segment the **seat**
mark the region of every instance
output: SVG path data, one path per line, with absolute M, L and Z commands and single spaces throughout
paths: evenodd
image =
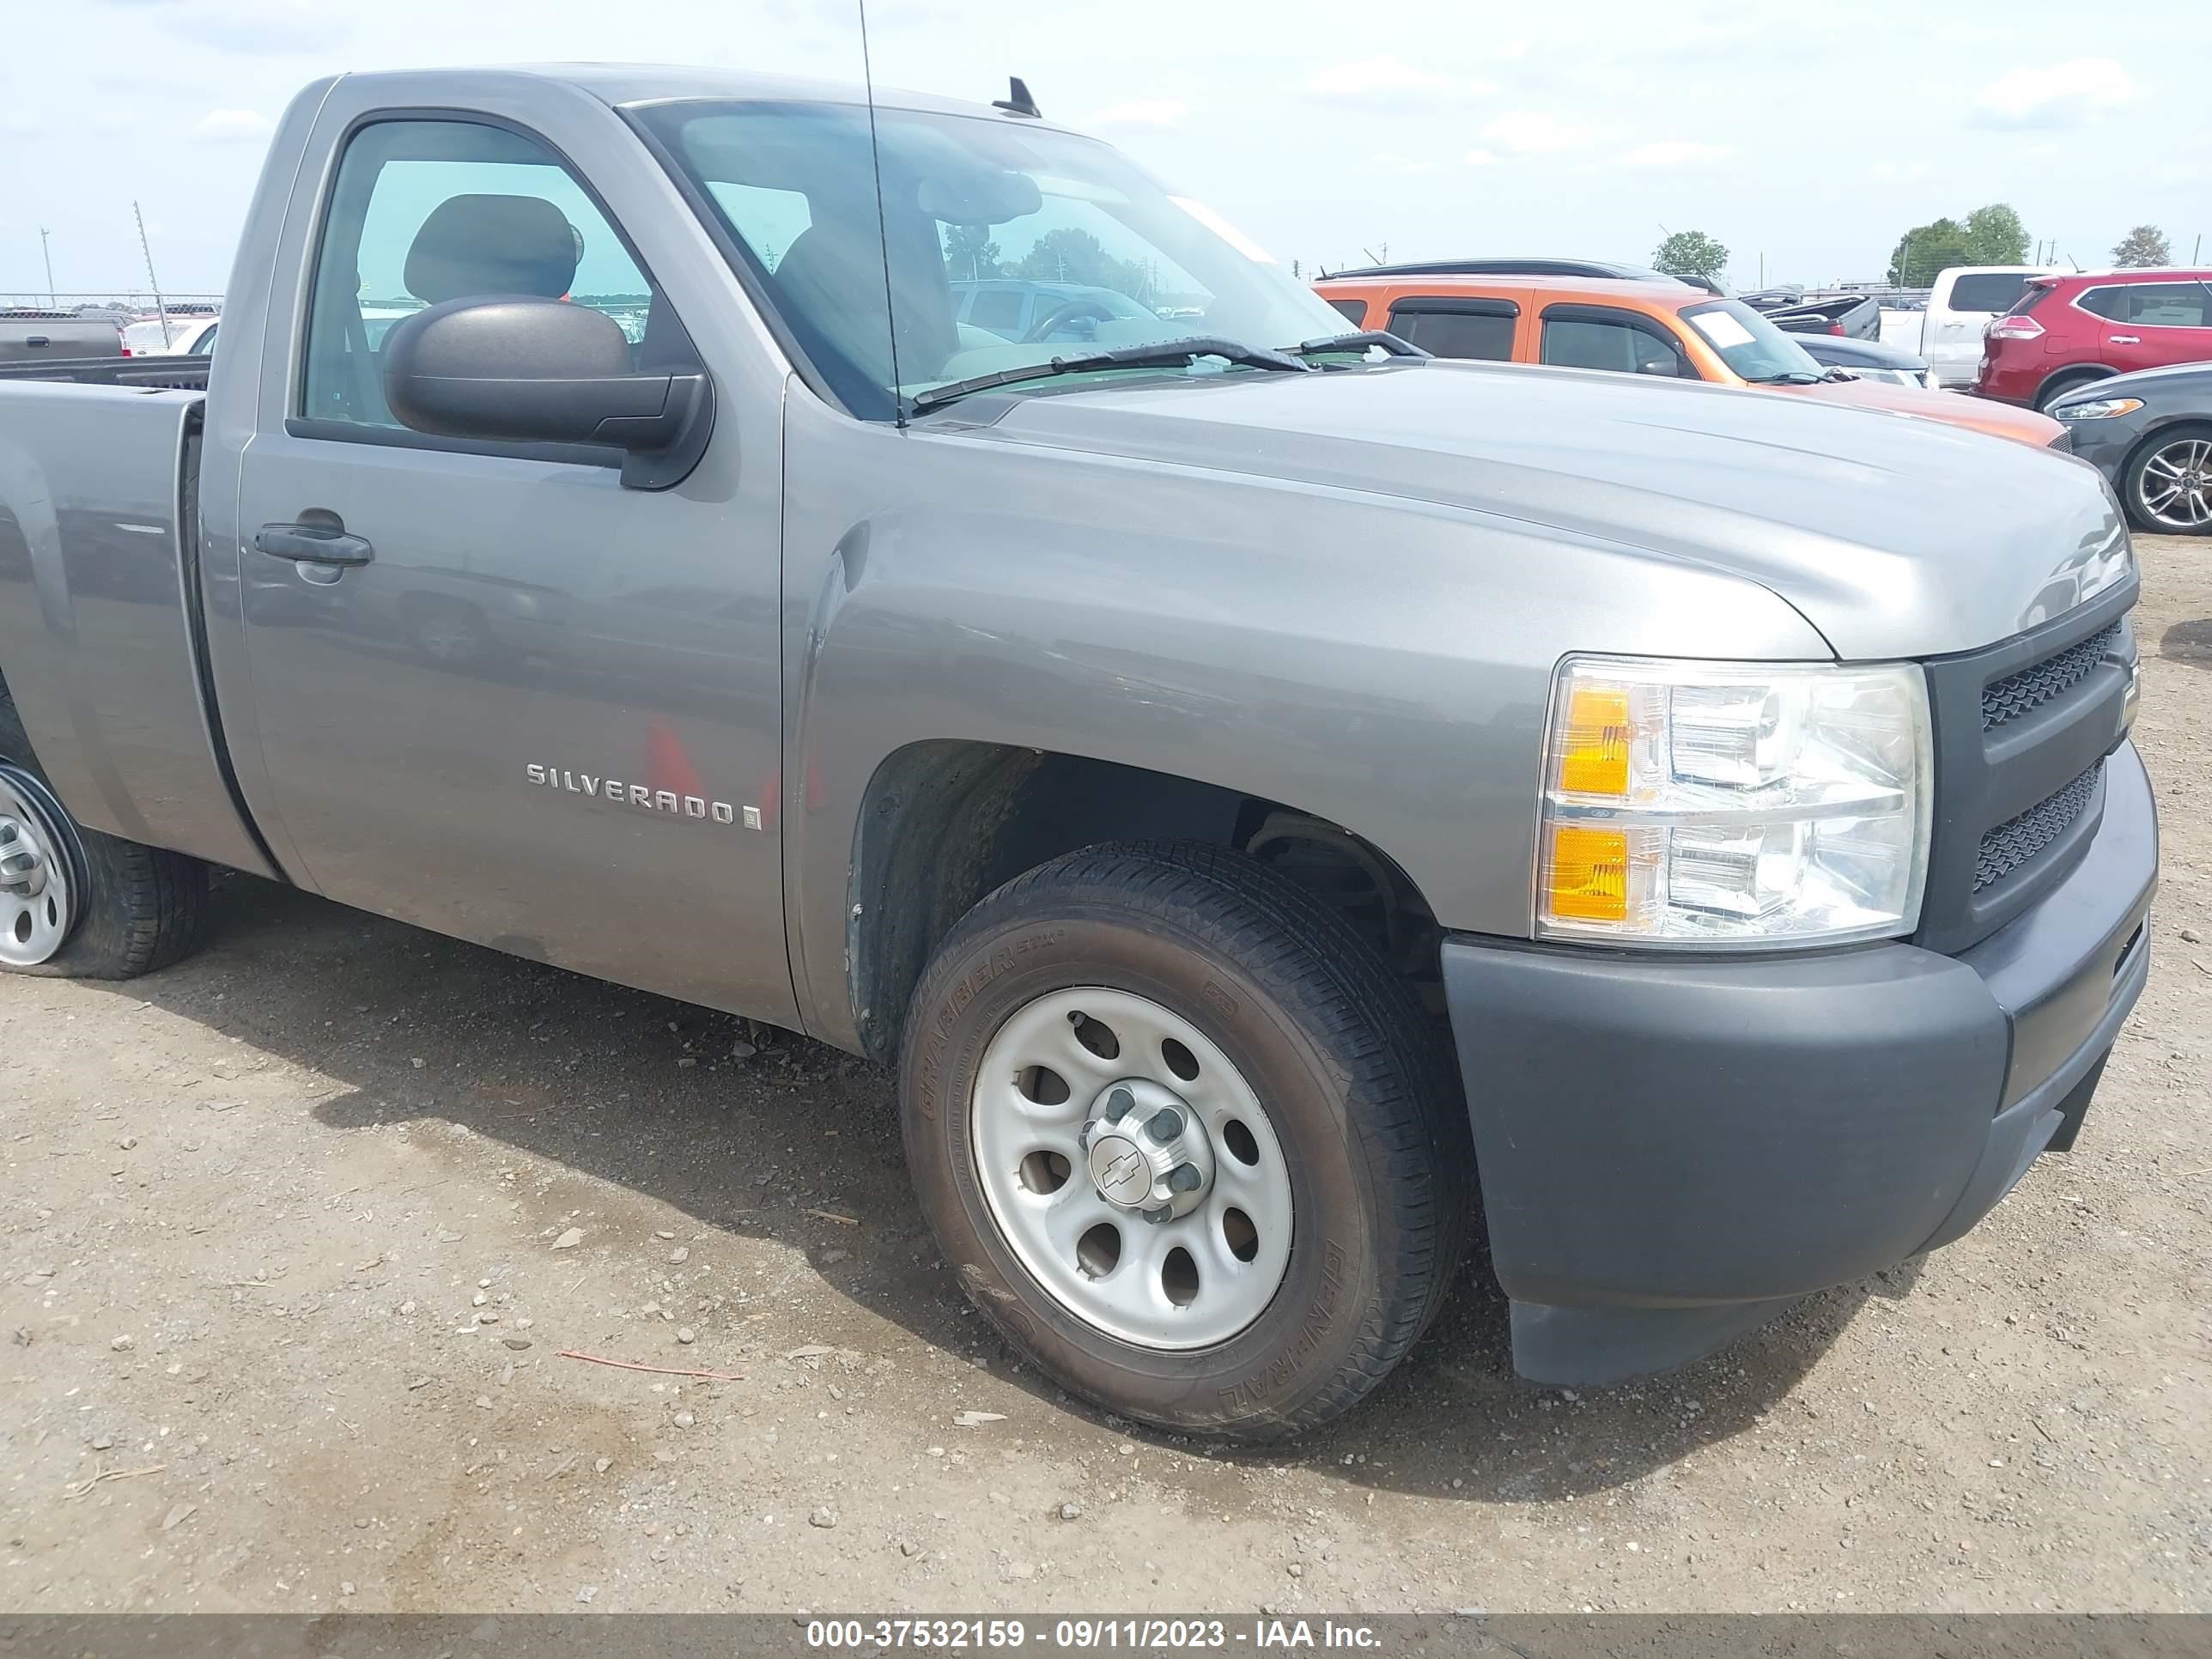
M 542 198 L 500 194 L 472 194 L 451 197 L 433 210 L 416 232 L 406 258 L 402 277 L 410 294 L 429 305 L 466 297 L 519 295 L 558 299 L 569 293 L 581 255 L 581 238 L 557 207 Z

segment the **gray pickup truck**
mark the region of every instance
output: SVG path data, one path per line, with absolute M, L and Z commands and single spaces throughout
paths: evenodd
M 1954 1240 L 2078 1126 L 2144 974 L 2156 848 L 2153 795 L 2134 748 L 2136 565 L 2113 499 L 2085 465 L 1960 429 L 1668 380 L 1434 360 L 1343 323 L 1218 215 L 1026 106 L 967 106 L 680 70 L 366 75 L 319 82 L 284 116 L 246 229 L 204 392 L 0 380 L 0 962 L 21 972 L 126 977 L 192 945 L 214 864 L 509 952 L 787 1027 L 896 1066 L 919 1202 L 963 1288 L 1012 1344 L 1073 1391 L 1157 1426 L 1253 1438 L 1323 1422 L 1372 1390 L 1423 1332 L 1477 1237 L 1509 1298 L 1516 1365 L 1532 1379 L 1591 1382 L 1679 1365 L 1826 1287 Z M 953 289 L 990 280 L 1074 296 L 977 327 Z

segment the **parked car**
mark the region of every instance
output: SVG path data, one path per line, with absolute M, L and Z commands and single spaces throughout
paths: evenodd
M 2212 268 L 2203 270 L 2140 269 L 2043 276 L 2033 279 L 2010 310 L 1988 325 L 1973 389 L 1982 397 L 2044 409 L 2110 375 L 2179 364 L 2212 362 Z
M 220 319 L 216 316 L 175 315 L 166 319 L 143 319 L 126 325 L 123 331 L 125 343 L 134 356 L 202 355 L 211 349 L 214 333 Z
M 127 356 L 121 330 L 112 322 L 97 319 L 84 319 L 68 313 L 28 309 L 0 309 L 0 364 Z
M 2170 534 L 2212 535 L 2212 361 L 2112 376 L 2075 386 L 2052 404 L 2051 411 L 2072 434 L 2074 453 L 2103 471 L 2134 522 L 2145 530 Z
M 1949 268 L 1938 274 L 1925 305 L 1916 313 L 1887 316 L 1880 336 L 1885 342 L 1916 350 L 1935 368 L 1942 386 L 1964 390 L 1975 381 L 1986 325 L 2019 301 L 2032 278 L 2048 273 L 2051 268 L 2034 266 L 1971 266 Z
M 2047 417 L 2001 408 L 1987 402 L 1849 376 L 1813 360 L 1803 347 L 1814 337 L 1789 334 L 1740 300 L 1718 300 L 1677 283 L 1535 276 L 1515 279 L 1442 276 L 1404 278 L 1338 278 L 1318 283 L 1316 289 L 1356 326 L 1389 331 L 1446 357 L 1603 369 L 1775 391 L 1793 398 L 1898 414 L 1971 428 L 2042 447 L 2064 442 L 2064 428 Z
M 2155 808 L 2130 732 L 2137 573 L 2118 508 L 2091 470 L 1962 431 L 1674 380 L 1447 362 L 1355 334 L 1306 288 L 1110 149 L 1018 109 L 891 99 L 703 69 L 595 67 L 347 75 L 311 85 L 281 118 L 227 292 L 226 334 L 196 393 L 0 380 L 0 967 L 123 979 L 192 947 L 211 862 L 568 969 L 788 1026 L 896 1066 L 906 1159 L 946 1274 L 1042 1376 L 1166 1430 L 1258 1439 L 1326 1422 L 1370 1393 L 1437 1313 L 1477 1225 L 1510 1301 L 1514 1363 L 1540 1381 L 1604 1381 L 1682 1364 L 1785 1309 L 1960 1237 L 2049 1149 L 2070 1146 L 2148 969 Z M 1157 318 L 1146 341 L 1091 352 L 962 333 L 939 252 L 947 226 L 987 227 L 1011 258 L 1079 229 L 1204 296 L 1202 331 Z M 1656 338 L 1579 301 L 1577 361 Z M 1721 343 L 1788 339 L 1680 289 Z M 366 349 L 363 296 L 423 304 Z M 638 340 L 576 290 L 648 313 Z M 528 623 L 526 670 L 495 637 Z
M 1818 364 L 1850 374 L 1854 379 L 1930 390 L 1941 390 L 1941 383 L 1931 367 L 1917 355 L 1881 342 L 1825 334 L 1798 334 L 1792 337 L 1802 349 Z

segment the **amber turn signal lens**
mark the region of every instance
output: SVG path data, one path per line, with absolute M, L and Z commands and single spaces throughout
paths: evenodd
M 1627 793 L 1631 740 L 1629 694 L 1624 688 L 1577 684 L 1571 692 L 1560 745 L 1559 787 L 1571 793 L 1623 796 Z
M 1626 831 L 1562 825 L 1553 828 L 1547 874 L 1548 913 L 1552 918 L 1599 921 L 1625 921 L 1628 911 L 1629 836 Z

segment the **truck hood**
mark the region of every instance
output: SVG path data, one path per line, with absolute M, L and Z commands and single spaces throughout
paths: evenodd
M 1328 374 L 1237 374 L 1048 395 L 975 397 L 936 419 L 991 439 L 1277 479 L 1291 489 L 1357 491 L 1529 523 L 1758 582 L 1796 607 L 1845 660 L 1920 657 L 1977 648 L 2062 613 L 2133 570 L 2124 530 L 2107 488 L 2087 464 L 1956 426 L 1759 392 L 1567 369 L 1430 361 Z

